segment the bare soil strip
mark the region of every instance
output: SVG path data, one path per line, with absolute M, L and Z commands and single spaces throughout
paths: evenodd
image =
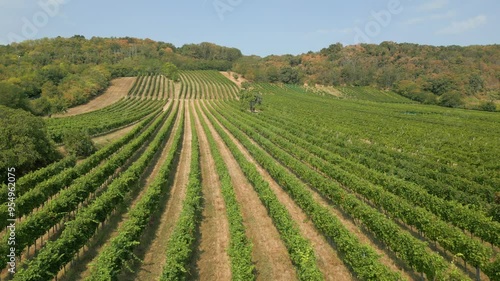
M 401 262 L 389 251 L 381 244 L 367 231 L 362 229 L 346 214 L 341 210 L 335 208 L 332 204 L 313 189 L 309 188 L 312 193 L 314 199 L 323 206 L 327 208 L 331 213 L 335 215 L 350 232 L 358 237 L 359 241 L 370 246 L 381 256 L 380 261 L 389 268 L 394 271 L 401 273 L 403 277 L 409 280 L 419 280 L 419 277 L 412 272 L 409 272 L 402 267 Z M 260 147 L 261 146 L 250 138 L 248 139 L 256 146 Z M 241 151 L 246 155 L 246 149 Z M 232 139 L 234 137 L 229 134 Z M 237 141 L 236 145 L 240 145 Z M 306 184 L 306 186 L 310 186 Z
M 200 227 L 201 239 L 198 251 L 199 258 L 197 262 L 198 274 L 199 280 L 231 280 L 231 274 L 230 261 L 227 252 L 230 238 L 228 221 L 226 215 L 226 210 L 224 201 L 221 191 L 221 185 L 215 167 L 215 163 L 212 157 L 207 139 L 197 115 L 195 113 L 196 118 L 195 122 L 197 131 L 199 136 L 201 169 L 204 203 L 204 209 L 202 215 L 203 219 Z M 194 104 L 191 100 L 190 105 L 194 110 Z
M 123 128 L 104 135 L 102 135 L 92 138 L 93 141 L 97 146 L 99 148 L 111 143 L 127 134 L 127 133 L 131 131 L 139 124 L 142 119 L 128 126 L 124 127 Z M 162 110 L 163 112 L 167 110 L 170 107 L 171 101 L 168 101 L 164 106 Z
M 310 240 L 315 252 L 318 265 L 326 280 L 352 280 L 353 278 L 351 273 L 345 266 L 335 251 L 321 233 L 317 230 L 313 224 L 302 210 L 293 200 L 275 181 L 266 170 L 261 167 L 253 158 L 244 146 L 226 129 L 219 123 L 218 123 L 229 136 L 243 154 L 247 160 L 256 166 L 258 171 L 269 184 L 274 193 L 276 194 L 280 202 L 285 205 L 294 220 L 298 225 L 302 234 L 306 239 Z M 206 107 L 206 103 L 204 100 L 203 102 Z
M 240 89 L 243 82 L 247 82 L 247 80 L 241 76 L 241 75 L 234 72 L 227 72 L 221 71 L 220 73 L 233 82 L 234 82 Z M 237 80 L 233 77 L 234 73 L 236 75 L 238 75 L 238 79 Z
M 134 129 L 139 123 L 136 123 L 131 125 L 115 131 L 108 134 L 103 135 L 93 138 L 92 137 L 92 141 L 98 146 L 96 147 L 102 147 L 109 144 L 122 137 Z
M 71 108 L 67 112 L 63 114 L 54 115 L 54 117 L 64 117 L 76 115 L 85 113 L 97 110 L 103 108 L 112 104 L 118 101 L 127 95 L 133 84 L 137 78 L 135 77 L 124 77 L 122 78 L 118 78 L 111 81 L 111 86 L 101 95 L 100 95 L 86 104 Z
M 286 248 L 280 237 L 278 232 L 273 224 L 272 219 L 268 216 L 266 208 L 262 204 L 258 196 L 251 185 L 246 178 L 238 163 L 215 130 L 213 126 L 202 112 L 201 118 L 206 118 L 211 134 L 214 136 L 218 148 L 226 164 L 234 186 L 237 199 L 240 204 L 245 227 L 247 231 L 247 235 L 253 244 L 253 248 L 252 259 L 255 264 L 257 273 L 257 280 L 284 280 L 286 281 L 297 280 L 295 269 L 292 264 Z
M 341 92 L 335 88 L 330 86 L 325 86 L 317 84 L 314 87 L 317 89 L 324 91 L 327 93 L 332 95 L 336 97 L 345 97 L 345 95 Z
M 145 247 L 139 246 L 137 255 L 143 260 L 142 264 L 135 268 L 135 274 L 127 273 L 120 276 L 119 280 L 157 280 L 161 275 L 165 259 L 166 245 L 181 211 L 189 175 L 191 156 L 191 140 L 192 138 L 189 112 L 185 111 L 185 122 L 183 143 L 179 163 L 176 170 L 172 188 L 170 192 L 170 197 L 162 214 L 158 221 L 153 221 L 152 224 L 159 224 L 156 229 L 153 240 Z M 188 106 L 182 106 L 181 110 L 186 110 Z

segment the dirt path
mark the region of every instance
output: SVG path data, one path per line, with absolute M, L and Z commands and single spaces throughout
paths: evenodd
M 220 73 L 237 85 L 240 89 L 242 85 L 242 83 L 247 82 L 247 80 L 241 76 L 241 75 L 234 72 L 227 72 L 221 71 Z M 233 77 L 233 73 L 234 74 L 238 75 L 238 80 L 237 80 Z
M 169 238 L 182 209 L 182 203 L 184 199 L 190 170 L 191 148 L 191 142 L 192 136 L 190 122 L 190 116 L 186 106 L 181 102 L 181 110 L 185 110 L 185 118 L 184 135 L 181 154 L 178 166 L 177 166 L 172 188 L 170 192 L 170 197 L 164 210 L 159 220 L 159 225 L 154 236 L 153 241 L 144 248 L 140 249 L 140 254 L 143 254 L 142 263 L 136 270 L 136 274 L 122 274 L 120 280 L 157 280 L 161 274 L 166 258 L 165 254 L 166 250 L 166 246 Z
M 302 210 L 293 200 L 276 182 L 269 174 L 266 170 L 261 167 L 253 158 L 247 150 L 228 130 L 224 128 L 225 131 L 243 154 L 247 160 L 256 166 L 258 171 L 269 184 L 271 188 L 278 198 L 281 203 L 284 204 L 294 220 L 298 225 L 302 235 L 311 242 L 315 252 L 318 265 L 326 280 L 352 280 L 353 278 L 349 270 L 346 268 L 336 252 L 320 232 L 315 227 L 308 217 Z M 207 106 L 207 102 L 202 101 L 206 108 Z
M 118 78 L 111 81 L 111 86 L 101 95 L 90 101 L 86 104 L 71 108 L 64 114 L 53 115 L 53 117 L 64 117 L 76 115 L 97 110 L 103 108 L 112 104 L 118 101 L 127 95 L 133 84 L 137 78 L 135 77 L 124 77 L 122 78 Z
M 93 138 L 92 139 L 98 148 L 102 147 L 122 137 L 134 129 L 142 120 L 142 119 L 137 122 L 131 125 L 127 126 L 123 128 L 110 133 Z M 171 100 L 164 105 L 163 110 L 163 111 L 167 111 L 170 106 L 171 102 Z
M 215 167 L 215 163 L 212 157 L 207 139 L 197 115 L 194 113 L 197 132 L 199 137 L 202 181 L 204 201 L 203 218 L 200 228 L 201 237 L 200 246 L 198 250 L 199 256 L 197 263 L 198 272 L 200 280 L 231 280 L 231 276 L 230 261 L 227 252 L 230 237 L 229 228 L 224 200 L 221 191 L 221 185 Z M 194 109 L 194 102 L 190 100 L 190 106 Z
M 136 124 L 133 124 L 105 135 L 100 136 L 93 138 L 92 139 L 92 140 L 96 145 L 98 148 L 103 147 L 108 144 L 109 144 L 122 137 L 134 129 L 139 123 L 134 123 Z
M 295 269 L 292 264 L 285 246 L 280 238 L 279 234 L 261 201 L 251 185 L 246 178 L 238 163 L 212 125 L 203 113 L 200 117 L 207 121 L 211 133 L 214 137 L 218 148 L 226 164 L 234 186 L 237 199 L 241 207 L 243 219 L 247 234 L 253 245 L 252 259 L 255 264 L 257 272 L 257 280 L 284 280 L 286 281 L 297 280 Z
M 385 251 L 384 246 L 380 245 L 369 233 L 363 230 L 358 226 L 344 213 L 331 205 L 333 204 L 329 202 L 313 189 L 309 189 L 312 193 L 314 200 L 328 209 L 331 213 L 335 215 L 349 231 L 357 237 L 361 243 L 371 246 L 377 253 L 381 256 L 380 261 L 389 268 L 394 271 L 399 272 L 403 275 L 402 276 L 409 280 L 419 280 L 418 276 L 403 270 L 400 261 L 394 260 L 397 259 L 392 253 Z M 261 147 L 251 139 L 249 140 L 257 146 Z M 246 149 L 241 149 L 244 154 L 246 154 Z

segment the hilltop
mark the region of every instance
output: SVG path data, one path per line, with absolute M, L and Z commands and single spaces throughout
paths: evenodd
M 378 45 L 366 44 L 347 46 L 337 43 L 319 51 L 303 54 L 260 57 L 243 55 L 239 49 L 220 46 L 212 43 L 188 44 L 178 47 L 170 43 L 126 37 L 122 38 L 105 38 L 93 37 L 89 39 L 76 35 L 70 38 L 59 37 L 50 39 L 31 40 L 0 47 L 0 104 L 28 110 L 37 115 L 47 115 L 63 111 L 70 107 L 85 103 L 105 90 L 113 78 L 165 73 L 165 64 L 170 64 L 170 71 L 185 70 L 231 70 L 241 74 L 243 78 L 255 82 L 336 86 L 370 86 L 386 90 L 391 90 L 403 96 L 422 103 L 494 111 L 500 99 L 500 45 L 462 47 L 458 46 L 439 47 L 404 43 L 384 42 Z

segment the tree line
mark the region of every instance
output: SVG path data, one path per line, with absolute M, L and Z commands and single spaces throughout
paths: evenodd
M 500 100 L 500 45 L 462 47 L 458 46 L 430 46 L 405 43 L 384 42 L 378 45 L 372 44 L 363 44 L 347 46 L 337 43 L 319 51 L 298 55 L 267 56 L 263 58 L 256 56 L 246 56 L 239 59 L 234 63 L 233 70 L 241 74 L 246 78 L 258 82 L 277 82 L 291 84 L 299 84 L 341 86 L 371 86 L 383 89 L 389 89 L 411 99 L 427 104 L 435 104 L 450 107 L 463 107 L 495 111 L 495 101 Z

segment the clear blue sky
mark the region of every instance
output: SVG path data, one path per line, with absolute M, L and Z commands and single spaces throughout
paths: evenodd
M 239 48 L 245 55 L 296 54 L 319 50 L 337 42 L 350 45 L 360 42 L 377 43 L 384 41 L 407 42 L 435 45 L 500 44 L 500 0 L 381 0 L 369 1 L 353 0 L 349 1 L 315 0 L 147 0 L 140 1 L 72 0 L 0 0 L 0 44 L 5 44 L 13 40 L 18 40 L 60 36 L 68 37 L 78 34 L 89 38 L 93 36 L 108 37 L 129 36 L 173 43 L 177 46 L 189 43 L 211 42 L 222 45 Z

